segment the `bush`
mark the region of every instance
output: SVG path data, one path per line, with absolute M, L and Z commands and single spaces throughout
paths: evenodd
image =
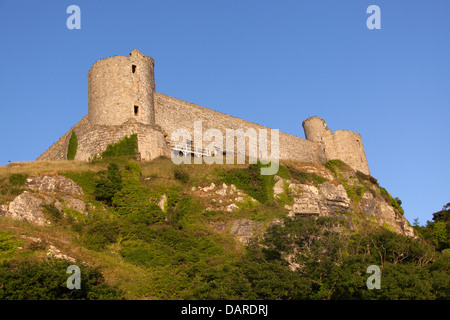
M 90 267 L 80 264 L 81 274 L 81 288 L 71 290 L 67 288 L 67 280 L 70 275 L 67 273 L 67 269 L 72 263 L 62 260 L 51 260 L 47 262 L 41 262 L 29 260 L 11 260 L 0 263 L 0 281 L 1 285 L 0 296 L 0 300 L 72 300 L 76 299 L 89 300 L 123 299 L 124 293 L 116 287 L 106 284 L 104 278 L 99 269 Z
M 70 160 L 74 160 L 77 152 L 78 142 L 77 137 L 74 131 L 72 131 L 72 134 L 69 141 L 67 152 L 67 159 Z
M 335 176 L 338 177 L 338 173 L 341 171 L 347 171 L 352 169 L 347 165 L 347 164 L 342 161 L 338 159 L 334 159 L 327 161 L 324 166 L 330 170 L 331 171 L 332 171 Z
M 313 173 L 310 173 L 298 170 L 292 167 L 288 166 L 288 169 L 292 178 L 298 181 L 303 184 L 310 182 L 314 183 L 315 184 L 321 184 L 329 180 L 326 179 Z
M 139 163 L 132 162 L 127 164 L 123 172 L 121 189 L 115 193 L 112 200 L 112 204 L 117 214 L 123 217 L 125 217 L 137 223 L 151 224 L 157 222 L 163 221 L 164 215 L 160 208 L 156 205 L 149 202 L 151 192 L 149 189 L 141 186 L 140 181 L 141 169 Z
M 87 171 L 83 172 L 65 172 L 60 174 L 72 180 L 79 185 L 82 189 L 84 193 L 89 194 L 93 194 L 95 189 L 95 185 L 96 181 L 95 176 L 95 172 Z
M 386 189 L 382 187 L 379 187 L 381 195 L 386 201 L 388 203 L 395 209 L 402 214 L 404 214 L 404 210 L 401 206 L 401 200 L 400 203 L 396 200 L 398 199 L 399 201 L 400 199 L 392 197 Z
M 42 206 L 45 212 L 49 214 L 50 218 L 55 222 L 59 221 L 63 216 L 63 213 L 57 208 L 56 208 L 54 204 L 42 204 Z
M 114 220 L 101 219 L 92 222 L 87 226 L 87 230 L 83 240 L 84 243 L 87 248 L 92 250 L 99 251 L 103 250 L 108 245 L 114 243 L 118 240 L 120 228 L 118 222 Z
M 378 187 L 379 187 L 379 184 L 377 180 L 373 177 L 369 175 L 367 175 L 359 171 L 356 171 L 356 176 L 357 176 L 359 180 L 364 180 L 368 181 L 374 185 Z
M 257 164 L 250 164 L 246 169 L 235 169 L 223 172 L 219 172 L 219 179 L 228 184 L 229 185 L 234 184 L 237 188 L 242 190 L 255 199 L 263 203 L 264 203 L 273 198 L 273 187 L 275 183 L 274 175 L 261 175 L 260 172 L 262 165 L 259 161 Z
M 105 158 L 125 156 L 134 157 L 135 153 L 138 148 L 138 141 L 137 134 L 134 134 L 128 137 L 125 137 L 117 143 L 107 146 L 106 150 L 101 154 L 101 158 Z
M 28 177 L 18 173 L 16 174 L 12 174 L 9 179 L 9 183 L 14 186 L 19 187 L 24 185 L 26 181 L 27 178 Z
M 182 183 L 186 183 L 189 182 L 190 177 L 188 172 L 183 169 L 179 167 L 178 167 L 174 169 L 174 178 L 182 182 Z
M 94 195 L 96 200 L 103 201 L 109 205 L 111 205 L 115 194 L 121 189 L 122 185 L 122 179 L 120 171 L 118 165 L 114 163 L 110 163 L 106 171 L 101 171 L 97 173 L 100 178 L 95 181 Z
M 12 253 L 13 253 L 19 244 L 14 238 L 14 234 L 13 233 L 0 230 L 0 258 L 5 255 Z

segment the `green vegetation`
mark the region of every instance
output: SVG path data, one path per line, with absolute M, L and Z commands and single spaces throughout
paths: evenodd
M 174 178 L 182 182 L 182 183 L 186 183 L 189 182 L 189 174 L 187 171 L 180 167 L 176 167 L 174 170 Z
M 377 180 L 373 177 L 369 175 L 367 175 L 359 171 L 356 171 L 356 175 L 360 182 L 367 181 L 376 186 L 379 187 L 379 184 Z
M 363 196 L 367 188 L 373 191 L 370 186 L 364 183 L 363 184 L 364 180 L 368 180 L 370 178 L 367 178 L 361 174 L 357 175 L 357 180 L 364 185 L 362 186 L 357 184 L 349 179 L 347 179 L 345 173 L 351 172 L 351 168 L 346 164 L 342 161 L 337 159 L 333 159 L 326 162 L 325 167 L 329 169 L 339 181 L 344 185 L 347 195 L 354 204 L 358 204 Z
M 349 166 L 342 161 L 338 159 L 333 159 L 328 161 L 323 165 L 327 168 L 335 175 L 335 177 L 339 178 L 340 171 L 341 172 L 346 171 L 350 171 L 351 169 Z
M 114 163 L 110 163 L 107 170 L 99 171 L 98 174 L 99 178 L 94 182 L 95 184 L 93 192 L 95 196 L 96 200 L 103 201 L 108 205 L 112 205 L 113 200 L 114 196 L 117 192 L 121 190 L 122 186 L 122 179 L 118 165 Z
M 70 136 L 67 152 L 67 159 L 70 160 L 74 160 L 76 155 L 78 146 L 78 142 L 77 137 L 74 131 L 72 131 L 71 138 Z
M 25 184 L 27 178 L 28 177 L 21 174 L 12 174 L 9 179 L 9 182 L 12 186 L 21 187 Z
M 18 173 L 10 175 L 9 179 L 5 178 L 0 178 L 0 204 L 10 201 L 12 201 L 15 197 L 19 195 L 25 190 L 24 185 L 28 176 Z
M 263 241 L 263 247 L 258 247 L 254 250 L 260 250 L 265 259 L 282 261 L 282 257 L 289 255 L 300 267 L 295 272 L 302 281 L 307 298 L 312 299 L 445 299 L 450 296 L 450 277 L 445 273 L 450 264 L 448 257 L 435 251 L 433 247 L 425 244 L 419 240 L 402 236 L 387 230 L 377 230 L 370 233 L 353 233 L 348 234 L 337 231 L 345 227 L 346 221 L 331 218 L 305 219 L 286 219 L 284 226 L 275 226 L 269 229 L 267 236 Z M 368 290 L 366 286 L 367 275 L 366 270 L 369 265 L 375 265 L 380 267 L 382 271 L 382 279 L 381 290 Z
M 395 209 L 402 214 L 404 214 L 404 211 L 402 207 L 401 208 L 401 203 L 400 199 L 392 197 L 387 191 L 385 188 L 381 187 L 379 187 L 381 194 L 390 205 Z
M 299 182 L 303 184 L 305 184 L 309 182 L 318 185 L 328 181 L 327 179 L 317 175 L 313 173 L 310 173 L 298 170 L 288 165 L 288 169 L 291 177 Z
M 418 235 L 425 240 L 430 243 L 434 245 L 439 251 L 447 250 L 447 252 L 450 247 L 450 203 L 446 203 L 440 211 L 434 213 L 432 221 L 427 221 L 427 224 L 424 226 L 419 226 L 418 223 L 414 223 L 414 228 Z
M 80 265 L 82 277 L 81 278 L 81 290 L 69 290 L 66 285 L 68 275 L 66 272 L 70 263 L 64 261 L 54 260 L 46 261 L 20 260 L 10 260 L 0 263 L 0 283 L 2 284 L 0 292 L 0 300 L 53 300 L 57 299 L 66 300 L 96 300 L 123 299 L 124 293 L 115 287 L 106 284 L 102 275 L 99 269 Z
M 135 156 L 135 153 L 138 147 L 138 141 L 137 134 L 133 134 L 128 137 L 124 137 L 123 139 L 116 143 L 111 145 L 108 145 L 105 151 L 101 155 L 102 159 L 114 157 L 118 157 L 123 156 L 131 158 Z
M 90 203 L 88 216 L 69 209 L 59 209 L 53 204 L 44 205 L 43 210 L 52 222 L 50 226 L 41 227 L 0 217 L 0 299 L 224 299 L 273 300 L 318 299 L 446 299 L 450 297 L 449 204 L 436 214 L 426 227 L 415 226 L 419 239 L 402 236 L 375 225 L 355 211 L 339 218 L 311 217 L 286 217 L 284 206 L 294 200 L 287 185 L 277 200 L 273 197 L 274 176 L 260 176 L 261 164 L 227 167 L 176 166 L 166 159 L 160 158 L 148 163 L 126 162 L 120 157 L 82 165 L 82 170 L 62 165 L 60 171 L 80 185 L 85 193 L 83 200 Z M 197 181 L 232 184 L 258 201 L 247 198 L 236 211 L 205 211 L 205 195 L 197 188 L 191 189 Z M 379 191 L 371 177 L 358 174 L 352 178 L 343 163 L 332 160 L 329 164 L 339 181 L 345 181 L 347 193 L 354 194 L 351 199 L 360 199 L 365 190 Z M 247 246 L 238 243 L 227 230 L 236 219 L 247 219 L 260 223 L 261 229 Z M 327 180 L 287 165 L 280 167 L 278 174 L 281 178 L 319 185 Z M 7 189 L 22 188 L 30 169 L 1 176 L 0 185 Z M 82 268 L 82 290 L 68 290 L 66 267 L 74 263 Z M 366 283 L 369 276 L 366 271 L 370 265 L 379 266 L 382 273 L 380 290 L 368 290 Z M 47 258 L 46 252 L 51 243 L 63 253 L 84 260 L 75 262 Z M 186 179 L 175 173 L 177 168 L 188 174 Z M 281 219 L 282 223 L 272 224 L 274 218 Z M 37 237 L 43 240 L 38 242 L 29 239 Z M 166 200 L 159 208 L 164 195 Z
M 87 194 L 91 194 L 94 192 L 96 180 L 95 179 L 96 173 L 91 171 L 85 171 L 81 172 L 63 172 L 60 174 L 72 180 L 76 183 L 82 188 L 83 192 Z
M 14 238 L 14 234 L 13 233 L 0 230 L 0 263 L 3 259 L 7 258 L 11 258 L 16 251 L 17 248 L 20 244 L 20 242 Z
M 246 169 L 234 169 L 227 171 L 223 171 L 219 173 L 219 179 L 229 185 L 234 184 L 237 188 L 245 191 L 250 196 L 262 203 L 266 203 L 273 198 L 273 187 L 275 183 L 274 175 L 261 175 L 260 171 L 263 166 L 259 161 L 257 164 L 250 164 Z

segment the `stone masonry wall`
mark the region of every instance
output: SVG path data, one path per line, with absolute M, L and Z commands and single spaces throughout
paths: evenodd
M 85 128 L 89 126 L 89 122 L 88 115 L 87 115 L 74 126 L 65 134 L 35 160 L 42 161 L 48 161 L 67 160 L 67 150 L 70 138 L 73 131 L 79 131 L 77 130 L 85 131 L 84 127 Z
M 70 137 L 73 131 L 77 136 L 78 142 L 78 146 L 75 160 L 84 161 L 88 161 L 105 151 L 108 145 L 116 143 L 125 137 L 134 134 L 138 134 L 138 149 L 141 154 L 141 160 L 146 161 L 153 159 L 162 155 L 169 156 L 169 151 L 165 140 L 159 128 L 155 126 L 146 125 L 133 121 L 129 121 L 121 125 L 114 126 L 98 125 L 91 124 L 86 116 L 53 145 L 36 160 L 66 160 L 68 144 Z
M 339 159 L 350 165 L 353 169 L 358 170 L 366 174 L 371 175 L 363 146 L 360 134 L 352 131 L 342 130 L 336 130 L 335 132 L 324 139 L 326 154 L 327 159 Z
M 306 138 L 310 141 L 312 141 L 322 145 L 325 151 L 326 160 L 339 159 L 350 165 L 353 169 L 358 170 L 366 174 L 370 175 L 370 172 L 362 141 L 360 134 L 352 131 L 342 130 L 337 130 L 333 132 L 327 126 L 324 119 L 314 116 L 303 121 L 303 125 Z
M 155 118 L 156 122 L 162 129 L 169 140 L 173 131 L 180 128 L 186 128 L 194 137 L 194 121 L 202 121 L 203 132 L 209 129 L 217 129 L 221 131 L 225 139 L 225 129 L 245 129 L 252 128 L 256 130 L 263 129 L 267 129 L 267 149 L 270 156 L 270 128 L 247 121 L 206 108 L 178 99 L 159 93 L 155 93 Z M 279 155 L 280 159 L 318 163 L 322 163 L 326 161 L 324 152 L 317 143 L 309 141 L 279 131 Z M 203 148 L 210 143 L 208 142 L 203 142 Z M 223 149 L 226 149 L 226 144 L 224 140 Z M 248 146 L 247 149 L 246 154 L 248 154 Z
M 100 60 L 95 63 L 88 74 L 89 108 L 89 117 L 92 124 L 111 125 L 118 125 L 132 119 L 145 124 L 154 124 L 154 115 L 153 96 L 155 88 L 154 75 L 154 60 L 150 57 L 146 57 L 137 50 L 133 50 L 129 57 L 123 56 L 115 56 Z

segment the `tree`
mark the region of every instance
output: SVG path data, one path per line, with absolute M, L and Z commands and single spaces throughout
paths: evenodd
M 106 171 L 100 171 L 98 174 L 100 178 L 96 181 L 94 194 L 96 199 L 100 201 L 104 201 L 108 205 L 112 205 L 112 201 L 114 196 L 116 192 L 120 191 L 122 184 L 122 179 L 120 171 L 118 165 L 114 163 L 110 163 Z

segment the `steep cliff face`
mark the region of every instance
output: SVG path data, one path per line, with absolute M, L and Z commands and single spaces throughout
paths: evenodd
M 347 216 L 351 219 L 352 214 L 361 214 L 374 223 L 406 236 L 415 237 L 413 229 L 401 212 L 401 208 L 396 201 L 384 188 L 380 187 L 374 178 L 353 170 L 342 162 L 334 160 L 327 163 L 326 167 L 316 165 L 300 164 L 294 164 L 290 167 L 291 175 L 302 177 L 303 183 L 295 179 L 286 179 L 276 176 L 277 181 L 274 187 L 274 194 L 276 198 L 288 191 L 293 199 L 293 204 L 285 206 L 289 211 L 289 216 L 306 216 L 310 215 L 319 216 Z

